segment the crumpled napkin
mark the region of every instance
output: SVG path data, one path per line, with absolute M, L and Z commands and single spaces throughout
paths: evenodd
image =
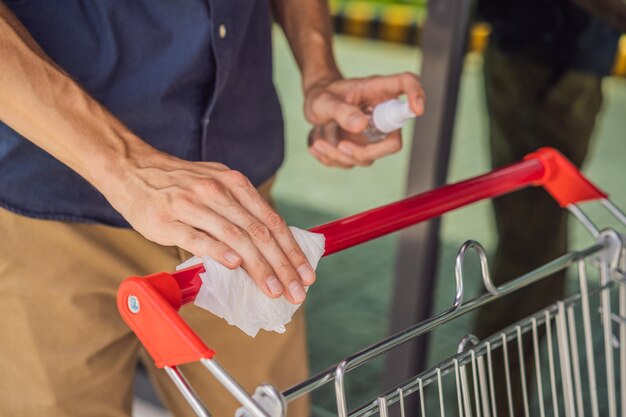
M 286 330 L 285 325 L 290 322 L 293 315 L 300 306 L 289 303 L 283 296 L 276 298 L 269 298 L 257 287 L 251 277 L 240 267 L 230 270 L 209 256 L 200 258 L 194 257 L 176 267 L 177 271 L 203 262 L 206 271 L 200 275 L 202 282 L 199 292 L 195 300 L 195 304 L 226 320 L 231 325 L 235 325 L 251 337 L 256 336 L 260 329 L 282 333 Z M 324 235 L 313 233 L 294 227 L 290 227 L 296 241 L 298 243 L 313 269 L 317 268 L 318 262 L 324 252 L 325 239 Z

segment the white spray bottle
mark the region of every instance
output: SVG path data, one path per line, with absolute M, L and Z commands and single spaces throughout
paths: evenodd
M 368 125 L 362 133 L 367 141 L 365 144 L 378 142 L 382 140 L 389 134 L 403 127 L 409 119 L 416 118 L 416 114 L 410 109 L 408 102 L 404 102 L 397 99 L 391 99 L 375 106 L 369 115 L 369 120 Z M 331 123 L 324 126 L 315 126 L 309 136 L 309 147 L 314 139 L 322 138 L 333 144 L 337 144 L 342 139 L 342 131 L 336 123 Z

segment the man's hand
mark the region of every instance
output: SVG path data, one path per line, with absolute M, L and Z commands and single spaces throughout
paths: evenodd
M 393 132 L 380 142 L 369 144 L 360 134 L 368 125 L 368 117 L 362 110 L 382 102 L 405 94 L 412 110 L 418 116 L 424 113 L 425 95 L 418 77 L 414 74 L 407 72 L 389 76 L 378 76 L 350 79 L 323 79 L 309 86 L 305 92 L 305 102 L 304 109 L 307 120 L 317 126 L 328 126 L 336 123 L 342 130 L 341 137 L 348 140 L 329 141 L 315 136 L 314 130 L 309 152 L 325 165 L 346 168 L 371 165 L 375 160 L 399 151 L 402 146 L 401 131 Z
M 97 184 L 110 202 L 138 232 L 150 240 L 166 246 L 178 246 L 198 256 L 209 255 L 228 268 L 243 267 L 263 292 L 273 298 L 283 295 L 292 303 L 301 303 L 306 297 L 302 284 L 309 285 L 315 281 L 315 274 L 282 217 L 278 215 L 260 195 L 244 175 L 219 163 L 190 162 L 156 152 L 151 155 L 143 155 L 140 165 L 127 165 L 112 182 L 110 176 L 104 184 Z

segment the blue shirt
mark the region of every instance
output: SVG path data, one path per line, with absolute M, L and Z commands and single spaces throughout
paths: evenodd
M 54 1 L 32 0 L 4 0 L 47 54 L 93 96 L 140 137 L 157 149 L 187 160 L 220 162 L 245 173 L 256 186 L 272 176 L 283 160 L 283 123 L 279 104 L 272 80 L 271 43 L 271 14 L 268 0 L 72 0 Z M 38 218 L 97 223 L 127 227 L 127 222 L 115 211 L 98 191 L 77 174 L 4 124 L 0 124 L 0 206 L 20 214 Z

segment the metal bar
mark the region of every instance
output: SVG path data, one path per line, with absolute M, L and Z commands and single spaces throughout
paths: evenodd
M 626 225 L 626 214 L 619 209 L 616 205 L 609 200 L 607 199 L 602 199 L 601 202 L 602 205 L 607 208 L 609 212 L 613 214 L 623 225 Z
M 594 238 L 598 238 L 600 234 L 599 230 L 577 205 L 572 204 L 567 206 L 567 208 L 580 222 L 589 232 Z
M 380 417 L 389 417 L 387 405 L 387 401 L 385 397 L 378 397 L 377 402 L 378 400 L 378 404 Z
M 445 412 L 443 396 L 442 387 L 441 375 L 441 371 L 438 367 L 437 373 L 439 401 L 440 409 L 440 413 L 441 417 L 445 417 Z
M 406 417 L 406 413 L 405 409 L 404 400 L 403 390 L 400 388 L 398 388 L 398 394 L 400 405 L 400 411 L 401 417 Z
M 563 301 L 557 302 L 558 309 L 558 313 L 555 320 L 556 324 L 558 345 L 561 374 L 561 380 L 563 391 L 563 398 L 566 417 L 575 417 L 575 408 L 573 394 L 571 368 L 571 362 L 568 343 L 566 318 Z
M 573 376 L 574 390 L 578 417 L 583 417 L 584 413 L 583 404 L 583 399 L 581 383 L 581 376 L 579 359 L 576 326 L 574 310 L 574 306 L 569 306 L 566 311 L 567 311 L 571 352 Z
M 347 363 L 345 360 L 338 364 L 335 370 L 335 392 L 337 408 L 338 417 L 346 417 L 348 412 L 347 407 L 347 402 L 345 397 L 344 378 L 347 371 Z
M 177 367 L 163 367 L 167 374 L 174 383 L 194 412 L 199 417 L 211 417 L 211 415 L 184 376 Z
M 588 375 L 592 417 L 599 417 L 597 385 L 595 366 L 595 360 L 593 346 L 589 300 L 589 294 L 585 260 L 579 260 L 578 263 L 579 282 L 581 297 L 581 307 L 583 318 L 583 328 L 585 343 L 585 350 L 587 362 L 587 369 Z
M 272 417 L 264 410 L 257 403 L 219 364 L 215 359 L 202 359 L 201 362 L 212 374 L 237 400 L 253 417 Z
M 459 250 L 455 260 L 455 274 L 460 277 L 461 281 L 463 281 L 463 267 L 465 256 L 468 250 L 473 249 L 478 255 L 480 263 L 482 280 L 485 288 L 491 295 L 498 296 L 498 290 L 491 278 L 486 251 L 482 245 L 478 242 L 473 240 L 468 240 L 463 244 Z
M 486 417 L 490 417 L 489 400 L 487 389 L 487 379 L 485 375 L 486 374 L 485 367 L 485 361 L 483 356 L 479 356 L 477 360 L 478 364 L 479 378 L 481 398 L 483 414 Z
M 495 395 L 495 390 L 493 378 L 493 370 L 491 352 L 491 346 L 489 341 L 486 344 L 488 364 L 488 370 L 490 389 L 490 398 L 493 415 L 495 417 L 497 417 L 497 413 Z
M 607 242 L 599 242 L 585 249 L 566 254 L 534 270 L 498 287 L 499 295 L 483 294 L 461 305 L 455 306 L 423 322 L 412 326 L 392 336 L 386 338 L 346 358 L 336 365 L 332 366 L 312 377 L 284 391 L 285 398 L 290 401 L 324 385 L 334 380 L 336 372 L 340 367 L 343 372 L 348 372 L 358 367 L 367 361 L 387 352 L 406 342 L 427 332 L 442 324 L 476 309 L 497 298 L 503 297 L 517 290 L 566 268 L 579 260 L 600 252 L 607 246 Z
M 425 417 L 426 416 L 425 409 L 425 399 L 423 389 L 423 385 L 422 380 L 418 378 L 419 389 L 420 397 L 420 401 L 421 417 Z
M 617 413 L 615 384 L 615 378 L 614 361 L 612 343 L 612 331 L 611 308 L 610 293 L 608 288 L 604 288 L 601 292 L 601 302 L 602 320 L 604 339 L 605 350 L 606 370 L 608 402 L 609 417 L 616 417 Z M 602 286 L 608 284 L 610 279 L 608 262 L 606 256 L 602 256 L 600 264 L 600 282 Z
M 538 333 L 537 326 L 537 319 L 533 317 L 531 323 L 532 321 L 532 328 L 533 346 L 535 361 L 535 367 L 537 390 L 537 394 L 539 405 L 540 417 L 545 417 L 545 408 L 543 394 L 544 396 L 542 380 L 541 367 L 540 363 L 541 361 L 540 354 Z
M 477 372 L 478 374 L 476 359 L 475 351 L 471 349 L 472 367 L 472 374 L 474 389 L 474 395 L 476 415 L 477 417 L 481 417 L 481 412 L 480 403 L 481 405 L 479 394 L 478 377 Z
M 501 334 L 502 341 L 502 345 L 504 362 L 505 374 L 505 379 L 507 396 L 507 400 L 509 415 L 514 416 L 513 405 L 510 377 L 510 372 L 508 352 L 507 343 L 507 338 L 506 334 Z
M 467 376 L 467 365 L 460 366 L 461 382 L 461 386 L 463 402 L 463 409 L 466 417 L 471 417 L 471 407 L 469 390 Z
M 614 313 L 611 313 L 611 319 L 616 323 L 620 325 L 626 325 L 626 318 Z
M 549 313 L 546 310 L 545 315 L 546 336 L 548 351 L 549 373 L 550 379 L 553 409 L 553 415 L 557 417 L 559 416 L 559 412 L 557 396 L 557 392 L 555 372 L 554 359 L 554 353 L 552 339 L 552 330 Z
M 461 387 L 460 377 L 459 372 L 459 368 L 458 359 L 455 358 L 454 361 L 455 377 L 457 396 L 457 401 L 459 417 L 463 417 L 463 395 Z
M 525 417 L 529 417 L 529 411 L 528 396 L 526 382 L 526 377 L 523 348 L 521 327 L 518 324 L 517 329 L 518 357 L 520 370 L 520 374 L 522 393 L 523 404 Z
M 463 394 L 465 414 L 466 417 L 472 417 L 471 408 L 471 396 L 469 391 L 469 387 L 467 375 L 467 367 L 470 363 L 462 365 L 460 369 L 461 375 L 461 385 Z M 471 360 L 474 396 L 476 411 L 476 416 L 480 417 L 480 403 L 478 395 L 478 386 L 477 375 L 476 356 L 475 352 L 473 349 L 469 351 Z M 471 334 L 468 334 L 462 338 L 457 348 L 457 352 L 460 353 L 464 352 L 468 344 L 476 345 L 480 342 L 477 337 Z M 460 273 L 457 272 L 457 277 L 460 277 Z M 463 249 L 458 252 L 461 254 Z M 457 268 L 459 264 L 457 261 Z M 459 257 L 457 257 L 458 262 Z
M 622 417 L 626 417 L 626 323 L 620 323 L 619 328 L 619 336 L 620 380 L 620 397 L 622 405 Z M 619 282 L 619 313 L 621 317 L 626 317 L 626 282 L 623 280 Z M 626 273 L 626 249 L 622 249 L 622 256 L 620 260 L 620 269 Z M 626 225 L 626 216 L 623 221 Z

